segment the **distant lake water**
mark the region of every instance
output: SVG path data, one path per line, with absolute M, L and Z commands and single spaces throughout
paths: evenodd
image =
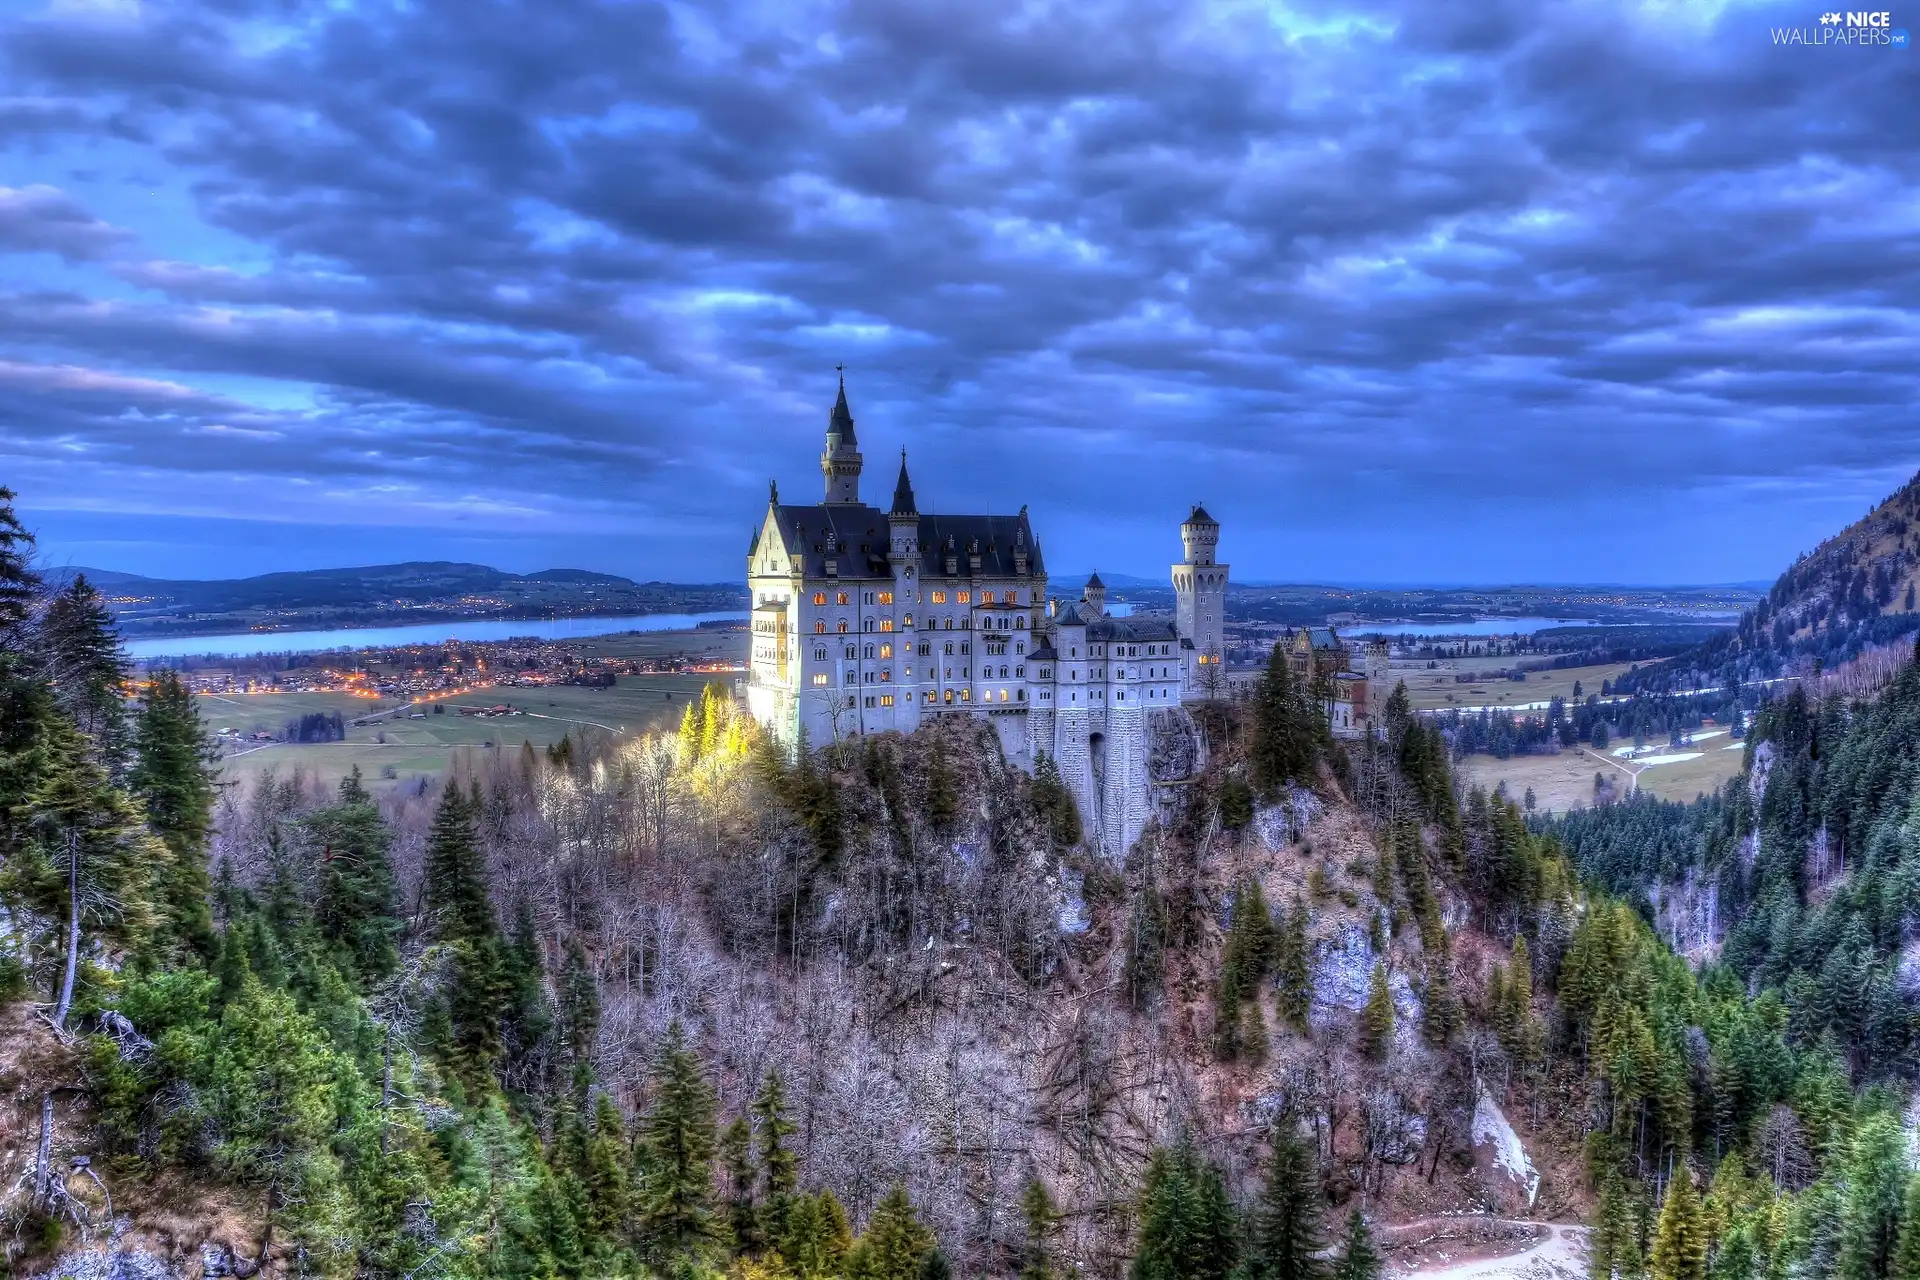
M 451 640 L 484 641 L 530 636 L 551 640 L 572 639 L 636 631 L 690 630 L 705 622 L 745 621 L 746 612 L 709 612 L 590 618 L 446 621 L 425 624 L 313 631 L 268 632 L 138 639 L 126 641 L 125 650 L 135 659 L 214 655 L 234 656 L 395 646 Z
M 1632 625 L 1624 623 L 1602 623 L 1587 619 L 1558 619 L 1534 617 L 1498 617 L 1459 622 L 1353 623 L 1337 629 L 1342 633 L 1356 636 L 1372 634 L 1387 636 L 1482 636 L 1528 634 L 1558 626 L 1587 626 Z

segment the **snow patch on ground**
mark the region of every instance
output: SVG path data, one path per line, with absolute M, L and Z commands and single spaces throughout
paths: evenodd
M 1700 758 L 1705 752 L 1678 752 L 1638 758 L 1635 762 L 1648 766 L 1684 762 Z
M 1517 1134 L 1492 1096 L 1483 1085 L 1479 1088 L 1472 1126 L 1472 1144 L 1477 1147 L 1486 1144 L 1491 1146 L 1494 1168 L 1502 1170 L 1525 1187 L 1529 1206 L 1533 1204 L 1539 1186 L 1539 1177 Z

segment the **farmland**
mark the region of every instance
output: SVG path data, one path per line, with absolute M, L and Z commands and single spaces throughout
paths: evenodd
M 1692 755 L 1696 758 L 1665 763 L 1636 763 L 1582 747 L 1548 755 L 1518 755 L 1504 761 L 1485 754 L 1468 756 L 1455 766 L 1462 781 L 1491 790 L 1504 781 L 1508 794 L 1519 800 L 1531 787 L 1540 811 L 1562 812 L 1593 803 L 1595 773 L 1611 779 L 1621 796 L 1631 788 L 1669 800 L 1690 801 L 1700 793 L 1714 791 L 1741 770 L 1745 752 L 1728 747 L 1725 737 L 1704 741 L 1692 747 L 1656 754 Z
M 241 735 L 279 732 L 286 721 L 308 714 L 338 712 L 346 723 L 346 741 L 314 744 L 243 744 L 222 763 L 224 780 L 244 783 L 265 772 L 303 769 L 330 785 L 357 765 L 373 787 L 390 787 L 445 773 L 460 748 L 518 748 L 522 741 L 543 749 L 569 734 L 598 731 L 630 736 L 677 725 L 688 703 L 712 677 L 689 674 L 621 676 L 613 687 L 487 688 L 429 703 L 380 702 L 343 693 L 201 694 L 198 702 L 209 729 L 231 728 Z M 500 705 L 512 706 L 515 715 L 482 717 L 459 714 Z
M 1391 665 L 1390 680 L 1405 683 L 1415 709 L 1445 709 L 1450 707 L 1519 706 L 1560 697 L 1572 702 L 1574 683 L 1581 684 L 1581 697 L 1601 693 L 1602 683 L 1618 678 L 1634 664 L 1621 663 L 1529 672 L 1526 682 L 1509 681 L 1503 672 L 1514 663 L 1514 659 L 1439 659 L 1436 667 L 1430 669 L 1424 661 L 1399 661 Z M 1456 678 L 1460 673 L 1486 677 L 1471 683 L 1460 683 Z

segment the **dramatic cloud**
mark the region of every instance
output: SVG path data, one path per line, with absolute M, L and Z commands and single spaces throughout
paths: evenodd
M 837 363 L 844 363 L 875 495 L 907 446 L 925 506 L 1033 510 L 1053 567 L 1148 572 L 1173 557 L 1186 502 L 1207 500 L 1242 578 L 1696 580 L 1762 577 L 1920 467 L 1920 52 L 1783 42 L 1820 16 L 1788 5 L 1083 2 L 916 0 L 336 4 L 273 0 L 65 3 L 0 28 L 0 134 L 12 187 L 0 188 L 0 470 L 57 555 L 122 568 L 222 574 L 299 563 L 462 555 L 525 569 L 560 562 L 680 579 L 736 577 L 769 477 L 808 493 Z

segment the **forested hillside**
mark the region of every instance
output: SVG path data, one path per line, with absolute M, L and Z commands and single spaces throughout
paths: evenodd
M 1743 614 L 1736 630 L 1708 641 L 1688 654 L 1646 667 L 1616 683 L 1617 692 L 1671 692 L 1734 682 L 1745 683 L 1835 669 L 1872 651 L 1900 642 L 1920 628 L 1920 478 L 1919 474 L 1857 522 L 1798 559 L 1775 583 L 1763 600 Z
M 1376 1276 L 1394 1225 L 1482 1212 L 1595 1222 L 1596 1273 L 1612 1276 L 1920 1276 L 1920 1194 L 1909 1195 L 1896 1067 L 1807 1022 L 1763 966 L 1692 971 L 1625 902 L 1582 890 L 1556 834 L 1531 831 L 1511 800 L 1456 787 L 1443 734 L 1391 700 L 1383 739 L 1339 747 L 1278 654 L 1245 700 L 1195 711 L 1209 764 L 1119 865 L 1086 850 L 1069 794 L 1044 760 L 1031 777 L 1007 765 L 990 730 L 968 719 L 783 757 L 717 687 L 668 736 L 473 753 L 446 779 L 375 797 L 356 777 L 325 794 L 298 773 L 230 787 L 212 770 L 192 698 L 168 677 L 132 682 L 103 607 L 84 579 L 49 588 L 32 573 L 30 540 L 0 497 L 0 1126 L 0 1240 L 17 1275 L 172 1275 L 844 1277 L 1128 1276 L 1143 1280 Z M 1808 797 L 1826 795 L 1820 716 L 1804 708 Z M 1905 908 L 1881 893 L 1875 928 L 1904 928 Z M 1796 757 L 1783 746 L 1771 766 L 1787 798 Z M 1764 732 L 1797 743 L 1784 707 Z

